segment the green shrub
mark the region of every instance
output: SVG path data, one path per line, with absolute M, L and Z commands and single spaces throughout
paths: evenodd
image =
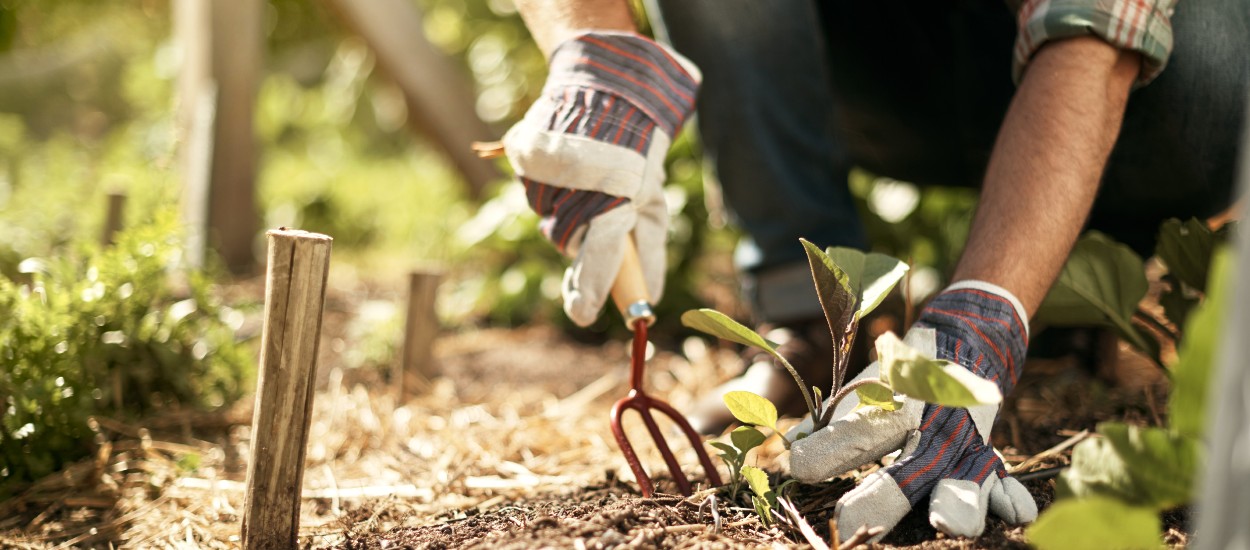
M 5 408 L 0 428 L 0 496 L 18 484 L 43 476 L 84 455 L 92 436 L 86 421 L 92 414 L 148 414 L 173 408 L 207 409 L 231 403 L 246 392 L 245 381 L 251 380 L 251 356 L 236 340 L 233 328 L 242 323 L 242 313 L 219 304 L 202 275 L 184 268 L 178 229 L 170 217 L 120 233 L 115 246 L 105 249 L 90 245 L 54 258 L 23 260 L 19 280 L 0 276 L 0 377 L 0 400 Z

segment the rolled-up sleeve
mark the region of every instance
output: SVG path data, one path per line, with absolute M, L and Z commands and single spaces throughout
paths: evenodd
M 1008 0 L 1009 4 L 1016 9 L 1018 32 L 1013 58 L 1013 77 L 1018 84 L 1032 56 L 1048 41 L 1081 36 L 1097 36 L 1115 47 L 1140 53 L 1142 57 L 1142 69 L 1136 85 L 1143 86 L 1162 73 L 1172 49 L 1173 37 L 1170 20 L 1176 0 Z

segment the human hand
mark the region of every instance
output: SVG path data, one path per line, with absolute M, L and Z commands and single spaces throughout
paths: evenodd
M 541 230 L 561 252 L 574 258 L 563 281 L 564 310 L 575 323 L 585 326 L 593 322 L 604 305 L 621 264 L 627 237 L 633 235 L 651 301 L 656 302 L 663 293 L 668 215 L 663 193 L 665 155 L 672 139 L 692 111 L 701 75 L 695 65 L 670 49 L 635 33 L 589 32 L 562 42 L 551 54 L 548 78 L 540 98 L 502 140 L 510 163 L 525 186 L 531 207 L 542 217 Z
M 983 533 L 987 510 L 1012 524 L 1032 522 L 1037 516 L 1036 503 L 1020 482 L 1008 476 L 1005 467 L 988 442 L 998 405 L 985 405 L 965 409 L 939 406 L 904 397 L 904 405 L 898 411 L 886 411 L 874 406 L 853 410 L 859 401 L 852 395 L 841 402 L 830 425 L 791 444 L 791 474 L 803 482 L 817 482 L 856 468 L 901 449 L 900 458 L 888 467 L 873 473 L 840 499 L 835 509 L 839 540 L 846 541 L 862 526 L 884 528 L 872 541 L 878 540 L 926 496 L 930 499 L 930 523 L 937 529 L 950 535 L 974 537 Z M 930 302 L 904 340 L 926 356 L 952 361 L 997 384 L 1005 396 L 1013 388 L 1023 363 L 1029 333 L 1023 309 L 1007 290 L 987 283 L 969 280 L 950 287 Z M 786 435 L 790 439 L 813 428 L 809 418 Z M 879 366 L 875 363 L 856 379 L 879 376 Z

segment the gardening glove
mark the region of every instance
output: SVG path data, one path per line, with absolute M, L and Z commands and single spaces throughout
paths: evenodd
M 944 407 L 905 397 L 901 409 L 889 412 L 877 407 L 855 408 L 859 398 L 851 394 L 834 411 L 835 422 L 791 445 L 791 475 L 803 482 L 817 482 L 860 467 L 901 449 L 900 458 L 888 467 L 868 475 L 859 486 L 842 496 L 835 509 L 839 539 L 846 542 L 861 526 L 885 528 L 873 541 L 881 539 L 910 510 L 928 496 L 931 524 L 940 531 L 955 536 L 976 537 L 984 530 L 987 509 L 1011 524 L 1029 523 L 1037 517 L 1037 505 L 1020 482 L 1008 476 L 1002 461 L 990 445 L 990 431 L 998 412 L 998 404 L 961 408 Z M 1024 310 L 1014 296 L 1000 287 L 980 281 L 963 281 L 948 288 L 929 303 L 904 341 L 928 357 L 951 361 L 996 384 L 1005 396 L 1013 388 L 1023 364 L 1029 332 Z M 810 418 L 791 431 L 788 438 L 812 429 Z M 879 376 L 879 365 L 874 363 L 856 379 Z
M 574 322 L 585 327 L 594 321 L 606 301 L 622 261 L 627 237 L 632 236 L 639 252 L 644 279 L 652 302 L 658 301 L 663 292 L 668 215 L 663 193 L 665 155 L 672 139 L 692 111 L 701 74 L 693 63 L 674 51 L 638 34 L 598 31 L 585 33 L 561 43 L 551 55 L 548 77 L 540 98 L 502 139 L 510 163 L 525 186 L 531 207 L 542 217 L 540 228 L 562 253 L 574 258 L 563 280 L 564 310 Z

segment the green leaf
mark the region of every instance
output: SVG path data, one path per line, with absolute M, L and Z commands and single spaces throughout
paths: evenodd
M 776 430 L 776 423 L 778 415 L 776 407 L 768 400 L 756 394 L 745 391 L 730 391 L 723 396 L 723 401 L 735 418 L 744 423 L 756 426 L 764 426 Z
M 1169 273 L 1188 286 L 1200 291 L 1205 291 L 1208 280 L 1208 270 L 1217 241 L 1215 234 L 1201 221 L 1194 217 L 1184 222 L 1174 218 L 1164 222 L 1160 228 L 1155 253 L 1166 265 Z
M 762 498 L 766 498 L 771 489 L 767 473 L 761 469 L 750 465 L 743 465 L 740 471 L 743 477 L 747 482 L 753 493 Z
M 682 324 L 693 329 L 733 342 L 762 349 L 775 357 L 781 358 L 777 351 L 778 344 L 767 340 L 754 331 L 744 326 L 716 310 L 704 308 L 685 312 L 681 318 Z
M 689 310 L 682 315 L 682 323 L 686 326 L 725 339 L 748 346 L 753 346 L 764 350 L 778 360 L 798 384 L 810 414 L 815 416 L 817 405 L 798 371 L 777 351 L 778 344 L 767 340 L 752 330 L 738 323 L 720 312 L 710 309 Z
M 1112 498 L 1095 497 L 1087 499 L 1059 501 L 1051 505 L 1026 532 L 1029 542 L 1041 550 L 1124 549 L 1157 548 L 1162 547 L 1161 532 L 1161 522 L 1156 511 L 1148 508 L 1132 506 Z
M 1071 467 L 1060 475 L 1056 482 L 1056 495 L 1061 498 L 1085 498 L 1104 496 L 1139 505 L 1147 505 L 1149 498 L 1134 482 L 1128 471 L 1128 466 L 1110 442 L 1104 438 L 1092 438 L 1081 442 L 1073 450 Z
M 953 407 L 965 407 L 982 404 L 993 404 L 1002 401 L 1002 393 L 996 384 L 977 376 L 967 369 L 948 361 L 930 359 L 906 344 L 891 332 L 886 332 L 876 339 L 876 347 L 884 379 L 894 391 L 926 402 Z
M 839 268 L 819 247 L 804 239 L 800 239 L 807 255 L 818 297 L 834 338 L 835 349 L 840 349 L 846 336 L 855 314 L 858 297 L 851 279 L 846 272 Z
M 749 426 L 742 426 L 735 429 L 730 435 L 731 440 L 736 448 L 744 455 L 749 451 L 763 443 L 766 439 L 763 433 L 757 429 Z
M 872 381 L 870 383 L 857 387 L 856 392 L 860 401 L 859 407 L 876 406 L 888 411 L 893 411 L 902 406 L 902 401 L 896 398 L 893 390 L 883 382 Z
M 1103 434 L 1127 467 L 1127 472 L 1135 487 L 1148 500 L 1144 503 L 1159 509 L 1167 509 L 1189 502 L 1192 497 L 1196 481 L 1198 465 L 1202 463 L 1202 451 L 1196 439 L 1173 434 L 1161 428 L 1132 426 L 1119 423 L 1105 423 L 1099 426 L 1098 431 Z
M 762 522 L 766 525 L 771 525 L 771 510 L 776 502 L 776 496 L 770 486 L 767 473 L 760 469 L 749 465 L 743 465 L 740 472 L 754 494 L 752 501 L 754 507 Z
M 1194 311 L 1186 323 L 1187 329 L 1179 345 L 1178 359 L 1172 367 L 1173 379 L 1169 401 L 1170 427 L 1177 433 L 1200 439 L 1204 435 L 1210 378 L 1214 368 L 1214 358 L 1226 313 L 1227 302 L 1231 295 L 1233 271 L 1232 253 L 1225 247 L 1221 247 L 1214 255 L 1210 272 L 1211 280 L 1207 285 L 1209 293 L 1205 302 Z
M 849 283 L 848 291 L 855 295 L 857 306 L 856 317 L 861 318 L 871 312 L 880 304 L 909 268 L 905 263 L 888 255 L 873 253 L 866 254 L 858 250 L 844 247 L 830 247 L 826 252 L 832 263 L 847 276 Z
M 1120 337 L 1159 362 L 1159 345 L 1157 341 L 1139 331 L 1133 326 L 1132 317 L 1148 288 L 1141 258 L 1127 247 L 1096 231 L 1090 231 L 1077 242 L 1060 275 L 1035 317 L 1035 324 L 1065 326 L 1104 325 L 1113 327 Z
M 710 441 L 707 443 L 715 448 L 722 451 L 721 457 L 727 462 L 731 462 L 736 461 L 740 454 L 734 446 L 718 441 Z

